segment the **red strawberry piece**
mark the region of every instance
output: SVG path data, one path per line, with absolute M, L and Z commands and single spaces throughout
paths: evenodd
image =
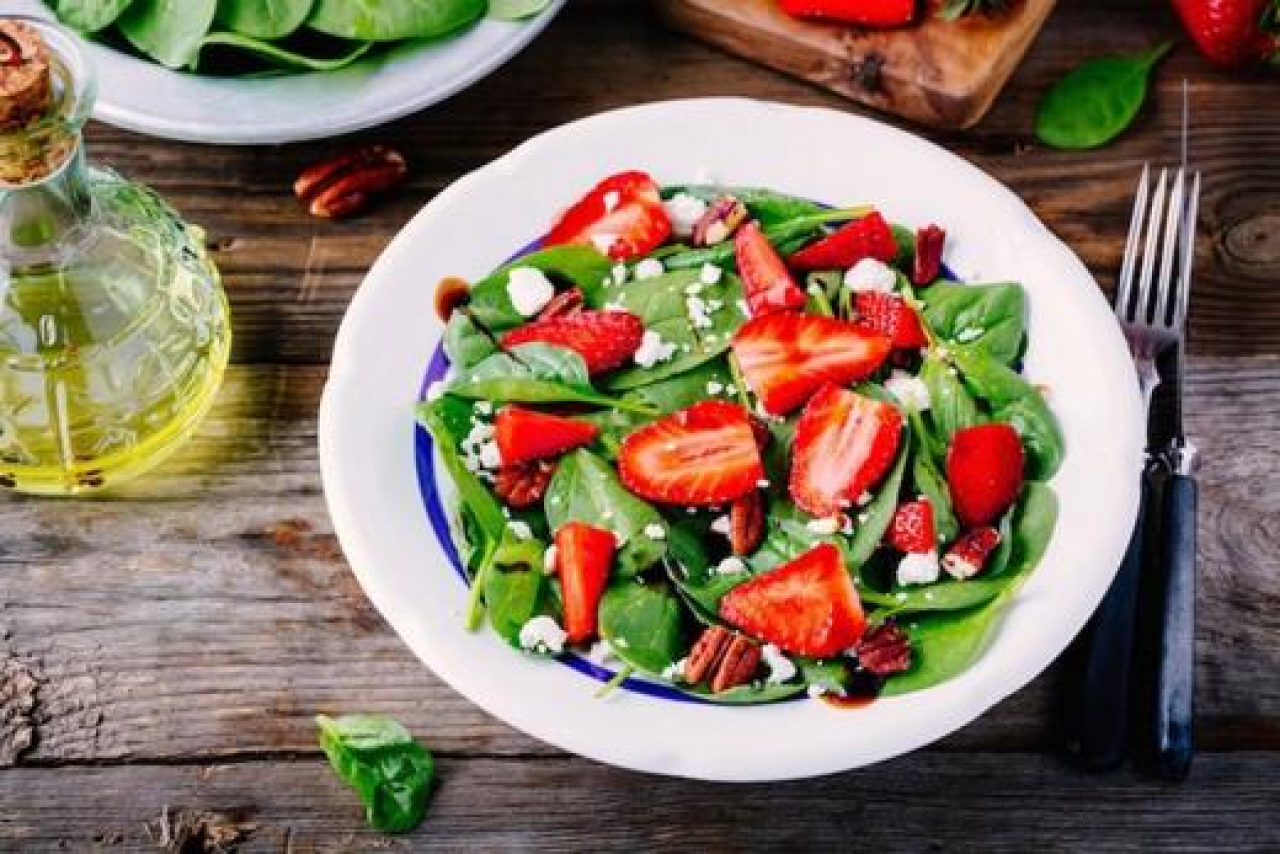
M 900 295 L 875 291 L 861 291 L 855 295 L 855 308 L 861 321 L 890 339 L 894 350 L 918 349 L 927 345 L 928 340 L 916 310 Z
M 926 287 L 938 279 L 941 273 L 942 258 L 945 246 L 946 232 L 937 225 L 932 224 L 917 231 L 916 238 L 916 246 L 912 277 L 912 282 L 917 286 Z
M 898 251 L 898 246 L 888 225 L 879 212 L 873 212 L 847 224 L 828 236 L 808 246 L 792 255 L 789 260 L 790 266 L 801 271 L 847 269 L 869 256 L 887 264 L 896 258 Z
M 1014 502 L 1023 484 L 1025 460 L 1024 450 L 1019 435 L 1011 426 L 1004 424 L 990 424 L 957 430 L 945 461 L 950 494 L 957 516 L 963 525 L 970 528 L 988 525 L 1003 514 Z
M 973 577 L 983 570 L 990 556 L 1000 544 L 1001 538 L 999 531 L 995 527 L 986 526 L 965 532 L 955 541 L 944 556 L 942 563 L 944 569 L 953 577 L 961 580 Z
M 594 188 L 582 199 L 563 213 L 544 241 L 544 245 L 551 246 L 567 244 L 592 246 L 615 260 L 627 260 L 647 254 L 665 242 L 671 233 L 672 227 L 661 198 L 659 187 L 648 174 L 637 171 L 629 171 L 607 178 Z
M 538 343 L 550 344 L 575 351 L 584 359 L 589 373 L 594 375 L 617 367 L 633 356 L 640 346 L 643 338 L 644 324 L 638 316 L 626 311 L 582 311 L 575 313 L 532 322 L 506 333 L 501 340 L 503 348 L 510 348 L 521 344 Z
M 727 401 L 707 400 L 658 420 L 629 434 L 622 442 L 618 459 L 619 474 L 624 485 L 639 496 L 657 502 L 690 506 L 730 502 L 754 490 L 764 474 L 758 446 L 745 409 Z
M 858 595 L 838 548 L 831 544 L 821 544 L 786 564 L 754 577 L 733 589 L 720 600 L 719 614 L 727 623 L 793 654 L 818 657 L 834 656 L 855 645 L 863 635 L 866 622 Z
M 887 541 L 894 548 L 904 553 L 931 553 L 937 546 L 937 537 L 932 507 L 931 503 L 924 497 L 898 506 L 887 534 Z
M 1186 30 L 1204 56 L 1221 67 L 1235 69 L 1266 61 L 1280 63 L 1280 4 L 1273 0 L 1173 0 L 1173 5 Z
M 875 27 L 885 27 L 900 26 L 911 23 L 915 18 L 918 3 L 914 0 L 781 0 L 781 8 L 792 17 L 821 19 Z
M 826 385 L 814 395 L 805 408 L 796 426 L 789 486 L 793 500 L 800 508 L 817 517 L 830 517 L 845 508 L 881 479 L 893 465 L 899 447 L 903 421 L 899 410 L 891 404 L 869 398 L 834 385 Z
M 555 533 L 556 567 L 560 577 L 563 604 L 564 626 L 569 641 L 576 643 L 587 641 L 597 633 L 598 606 L 609 577 L 616 540 L 613 532 L 578 522 L 569 522 Z
M 797 284 L 781 258 L 760 229 L 759 225 L 753 221 L 740 228 L 735 238 L 735 249 L 738 268 L 742 277 L 750 312 L 753 317 L 790 309 L 802 309 L 806 303 L 806 296 Z
M 801 406 L 824 383 L 846 384 L 862 380 L 876 371 L 890 354 L 890 339 L 861 324 L 824 316 L 782 312 L 751 319 L 738 330 L 732 346 L 735 356 L 748 384 L 757 395 L 764 409 L 773 415 L 783 415 Z
M 503 465 L 511 466 L 535 460 L 553 458 L 567 451 L 590 443 L 600 431 L 594 424 L 572 418 L 543 413 L 509 404 L 500 410 L 494 420 L 495 438 Z

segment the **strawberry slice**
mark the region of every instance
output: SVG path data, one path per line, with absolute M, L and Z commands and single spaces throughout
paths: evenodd
M 835 21 L 874 27 L 889 27 L 907 25 L 915 19 L 917 8 L 917 0 L 781 0 L 781 8 L 793 17 Z
M 606 178 L 578 202 L 563 213 L 543 242 L 547 246 L 570 244 L 592 246 L 615 260 L 627 260 L 647 254 L 665 242 L 672 232 L 672 226 L 663 204 L 658 185 L 647 173 L 636 171 L 628 171 Z
M 888 338 L 862 324 L 848 322 L 826 316 L 781 312 L 751 319 L 739 329 L 733 342 L 733 350 L 745 378 L 767 412 L 776 415 L 786 414 L 804 404 L 813 392 L 826 383 L 846 384 L 864 379 L 878 369 L 890 353 L 891 344 Z
M 875 291 L 861 291 L 855 295 L 855 308 L 861 321 L 890 339 L 894 350 L 916 349 L 926 346 L 928 341 L 917 312 L 900 295 Z
M 997 519 L 1010 507 L 1020 491 L 1024 478 L 1025 454 L 1019 434 L 1007 424 L 989 424 L 957 430 L 953 437 L 946 462 L 949 490 L 957 517 L 968 528 L 984 527 Z
M 882 478 L 893 465 L 899 446 L 903 421 L 900 412 L 893 405 L 829 384 L 817 392 L 806 406 L 796 426 L 789 488 L 792 498 L 800 508 L 817 517 L 830 517 L 848 506 Z
M 590 443 L 599 433 L 598 426 L 576 419 L 543 413 L 513 405 L 502 407 L 494 419 L 495 438 L 503 466 L 513 466 L 536 460 L 554 458 L 567 451 Z
M 729 502 L 751 492 L 765 475 L 757 443 L 745 409 L 728 401 L 706 400 L 658 420 L 629 434 L 622 442 L 618 458 L 619 474 L 624 485 L 634 493 L 652 501 L 690 506 Z
M 898 247 L 889 226 L 880 213 L 872 212 L 865 216 L 847 224 L 828 236 L 802 249 L 791 256 L 789 260 L 790 266 L 800 271 L 846 269 L 869 256 L 887 264 L 895 259 L 898 252 Z
M 937 548 L 937 537 L 932 506 L 926 498 L 921 498 L 900 505 L 896 510 L 885 539 L 892 547 L 904 553 L 931 553 Z
M 565 631 L 570 642 L 577 643 L 587 641 L 597 633 L 598 606 L 608 580 L 616 541 L 613 532 L 578 522 L 568 522 L 555 533 L 556 566 L 561 582 Z
M 756 222 L 752 221 L 739 229 L 735 238 L 735 247 L 737 263 L 742 278 L 751 315 L 755 317 L 791 309 L 802 309 L 806 302 L 806 297 L 789 272 L 781 258 L 765 236 Z
M 502 337 L 501 344 L 505 348 L 531 343 L 544 343 L 576 351 L 584 360 L 589 373 L 594 375 L 617 367 L 633 356 L 642 343 L 644 331 L 643 321 L 637 316 L 627 311 L 581 311 L 576 313 L 535 321 L 508 332 Z
M 725 621 L 792 654 L 819 657 L 832 657 L 855 645 L 864 633 L 866 622 L 858 595 L 838 548 L 831 544 L 821 544 L 788 563 L 753 578 L 734 588 L 720 600 L 719 613 Z

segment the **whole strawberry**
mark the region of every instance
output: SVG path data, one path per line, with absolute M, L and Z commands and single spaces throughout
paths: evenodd
M 1280 66 L 1280 0 L 1171 0 L 1188 33 L 1196 43 L 1201 53 L 1212 62 L 1227 69 L 1238 69 L 1264 62 Z

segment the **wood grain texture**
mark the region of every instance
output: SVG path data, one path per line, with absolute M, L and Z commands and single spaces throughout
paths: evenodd
M 880 110 L 941 129 L 964 129 L 975 125 L 984 116 L 1053 9 L 1056 0 L 1023 0 L 999 15 L 971 15 L 951 23 L 931 14 L 917 27 L 883 30 L 796 20 L 782 11 L 775 0 L 742 0 L 728 4 L 717 0 L 653 0 L 653 6 L 668 25 L 730 52 L 796 76 Z

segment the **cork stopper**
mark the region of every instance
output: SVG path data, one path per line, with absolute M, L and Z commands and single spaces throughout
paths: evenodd
M 0 17 L 0 189 L 38 182 L 54 174 L 72 157 L 79 145 L 79 130 L 84 116 L 78 111 L 92 100 L 71 76 L 64 56 L 48 41 L 61 35 L 59 31 L 42 29 L 43 25 L 24 20 Z
M 49 48 L 38 31 L 25 22 L 0 18 L 0 132 L 19 130 L 48 114 L 52 99 L 52 78 Z

